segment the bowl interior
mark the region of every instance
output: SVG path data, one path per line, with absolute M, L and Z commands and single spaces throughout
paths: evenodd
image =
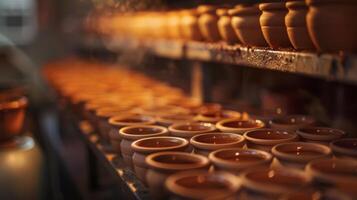
M 255 128 L 260 127 L 260 123 L 258 121 L 254 120 L 235 120 L 231 121 L 228 121 L 222 124 L 223 126 L 231 128 Z
M 288 143 L 286 144 L 278 145 L 276 148 L 277 151 L 287 154 L 297 156 L 321 156 L 329 153 L 326 149 L 319 145 L 310 144 L 306 143 Z
M 298 174 L 287 171 L 282 170 L 264 169 L 266 170 L 255 171 L 249 172 L 246 176 L 248 179 L 262 183 L 268 184 L 279 185 L 286 187 L 292 187 L 290 188 L 300 187 L 306 184 L 307 182 L 305 178 Z
M 299 131 L 313 135 L 323 135 L 321 136 L 330 135 L 334 135 L 341 136 L 345 134 L 341 131 L 336 129 L 326 128 L 312 127 L 308 127 L 310 128 L 303 128 L 299 130 Z
M 295 137 L 295 133 L 294 135 L 292 132 L 276 130 L 256 130 L 247 133 L 247 136 L 257 139 L 274 140 L 289 139 Z
M 130 116 L 126 117 L 118 118 L 114 119 L 115 122 L 124 123 L 138 123 L 147 122 L 150 120 L 148 119 L 143 117 L 135 116 Z
M 203 131 L 210 130 L 212 129 L 212 125 L 208 123 L 190 123 L 186 124 L 178 125 L 174 127 L 176 130 L 187 131 Z
M 153 160 L 159 163 L 167 164 L 171 164 L 175 165 L 180 164 L 193 164 L 200 163 L 201 161 L 200 159 L 194 156 L 177 154 L 162 154 L 164 155 L 160 155 L 153 158 Z
M 339 147 L 342 148 L 348 149 L 350 150 L 357 151 L 357 139 L 347 139 L 345 140 L 338 140 L 332 143 L 334 144 L 334 145 Z
M 173 147 L 178 146 L 184 143 L 183 142 L 183 141 L 178 139 L 172 138 L 150 138 L 143 140 L 139 141 L 136 143 L 138 146 L 150 148 L 168 147 Z
M 224 160 L 237 163 L 244 162 L 255 162 L 262 161 L 268 159 L 267 156 L 257 151 L 253 150 L 240 150 L 228 149 L 226 150 L 217 152 L 215 155 L 217 157 Z
M 236 142 L 240 141 L 241 139 L 242 138 L 237 135 L 233 134 L 215 133 L 213 134 L 209 134 L 199 135 L 195 137 L 195 139 L 197 142 L 209 144 L 224 144 Z
M 125 129 L 124 133 L 132 135 L 139 135 L 154 134 L 159 133 L 163 131 L 164 130 L 160 128 L 150 127 L 131 127 L 127 129 Z

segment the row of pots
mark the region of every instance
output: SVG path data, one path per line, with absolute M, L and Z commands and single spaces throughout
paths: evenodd
M 172 38 L 177 39 L 217 42 L 222 40 L 231 43 L 240 43 L 249 46 L 280 48 L 288 48 L 293 47 L 298 50 L 314 50 L 332 52 L 343 51 L 356 52 L 357 46 L 357 40 L 355 36 L 357 33 L 357 29 L 353 22 L 356 17 L 357 6 L 355 2 L 350 0 L 342 1 L 333 0 L 326 2 L 319 0 L 291 0 L 269 3 L 263 3 L 254 5 L 248 4 L 241 4 L 234 7 L 202 5 L 194 9 L 162 12 L 144 12 L 121 14 L 104 14 L 93 16 L 86 21 L 88 26 L 102 33 L 111 34 L 118 34 L 139 37 Z

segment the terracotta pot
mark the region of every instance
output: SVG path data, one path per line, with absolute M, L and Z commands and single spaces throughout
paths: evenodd
M 294 1 L 290 1 L 286 2 L 286 7 L 287 7 L 289 11 L 287 15 L 285 17 L 285 24 L 286 26 L 289 39 L 293 47 L 298 50 L 311 50 L 315 49 L 309 35 L 307 28 L 306 21 L 306 17 L 308 10 L 308 8 L 304 0 L 292 0 Z
M 218 112 L 222 110 L 222 105 L 221 105 L 217 103 L 207 103 L 200 105 L 194 108 L 193 107 L 191 112 L 194 114 L 209 113 L 215 112 Z
M 308 127 L 306 128 L 302 128 L 297 130 L 297 134 L 301 137 L 303 141 L 310 142 L 318 143 L 326 145 L 329 145 L 329 142 L 340 138 L 346 135 L 344 131 L 337 129 L 330 128 L 326 127 Z
M 188 171 L 184 172 L 180 172 L 172 175 L 167 178 L 165 185 L 168 190 L 171 194 L 172 198 L 177 199 L 225 199 L 230 196 L 236 193 L 240 187 L 240 182 L 238 178 L 232 174 L 225 172 L 216 172 L 212 173 L 205 171 Z
M 333 152 L 336 157 L 347 158 L 352 158 L 356 159 L 357 157 L 357 139 L 355 138 L 351 138 L 347 139 L 347 138 L 345 139 L 341 139 L 334 141 L 330 143 L 330 146 Z
M 122 115 L 120 116 L 110 117 L 108 121 L 111 126 L 110 132 L 109 133 L 109 137 L 111 145 L 113 148 L 114 152 L 115 152 L 119 155 L 121 155 L 121 147 L 120 149 L 121 138 L 119 135 L 119 130 L 124 127 L 128 126 L 139 125 L 150 125 L 155 124 L 155 120 L 153 118 L 145 116 L 137 115 Z
M 220 36 L 223 40 L 229 44 L 241 43 L 240 42 L 238 37 L 236 34 L 233 29 L 232 22 L 232 18 L 229 12 L 229 9 L 221 8 L 219 9 L 217 9 L 216 12 L 217 16 L 219 16 L 218 25 L 218 29 Z
M 180 20 L 180 13 L 177 11 L 173 11 L 168 13 L 168 27 L 169 38 L 176 39 L 182 39 L 181 37 Z
M 247 147 L 250 148 L 257 149 L 265 151 L 270 152 L 272 147 L 278 144 L 295 141 L 299 140 L 298 139 L 298 137 L 296 133 L 287 131 L 268 129 L 261 129 L 259 130 L 255 130 L 247 132 L 244 135 L 247 141 Z
M 258 6 L 255 5 L 251 6 L 246 5 L 248 6 L 242 6 L 242 7 L 231 10 L 230 13 L 232 17 L 232 25 L 233 29 L 237 35 L 240 40 L 244 45 L 251 46 L 265 47 L 268 46 L 263 36 L 263 34 L 260 25 L 259 18 L 261 14 L 261 12 L 258 7 Z
M 273 156 L 269 153 L 263 151 L 252 149 L 230 148 L 226 148 L 224 149 L 216 150 L 209 154 L 209 160 L 213 163 L 215 170 L 220 170 L 229 171 L 236 174 L 240 173 L 244 170 L 259 167 L 268 167 L 272 160 Z
M 183 39 L 188 40 L 190 40 L 199 41 L 203 39 L 203 37 L 200 31 L 199 26 L 198 20 L 199 14 L 196 10 L 184 10 L 186 11 L 181 11 L 180 28 Z
M 185 123 L 194 122 L 194 116 L 190 114 L 170 114 L 168 115 L 164 115 L 157 117 L 156 121 L 157 121 L 158 124 L 166 127 L 170 126 L 175 123 Z
M 146 157 L 145 161 L 149 167 L 146 175 L 146 179 L 150 193 L 153 199 L 167 199 L 167 193 L 165 193 L 164 184 L 167 178 L 168 177 L 176 172 L 187 170 L 204 169 L 208 169 L 209 165 L 209 161 L 206 157 L 199 155 L 189 153 L 177 152 L 161 152 L 152 154 Z
M 204 5 L 197 7 L 197 10 L 200 14 L 198 21 L 200 31 L 203 37 L 206 41 L 215 42 L 221 40 L 221 38 L 218 29 L 218 22 L 219 18 L 216 13 L 217 8 L 213 6 Z
M 216 122 L 220 121 L 224 119 L 235 118 L 240 118 L 242 117 L 241 113 L 235 111 L 229 110 L 220 110 L 222 111 L 212 112 L 208 112 L 202 113 L 197 115 L 195 119 L 197 121 L 213 123 L 218 123 Z
M 303 128 L 311 126 L 315 123 L 315 119 L 309 116 L 301 115 L 290 115 L 288 116 L 281 117 L 279 118 L 273 119 L 271 123 L 271 127 L 274 129 L 284 130 L 291 131 L 295 131 L 301 128 Z
M 0 94 L 0 141 L 7 140 L 19 135 L 22 133 L 26 112 L 26 108 L 28 104 L 27 98 L 23 96 L 15 96 L 4 94 Z
M 192 137 L 190 141 L 194 148 L 194 153 L 199 154 L 206 156 L 208 156 L 210 152 L 220 149 L 224 148 L 239 147 L 243 147 L 245 144 L 245 140 L 243 136 L 232 133 L 222 133 L 219 132 L 215 133 L 206 133 L 197 135 Z
M 198 134 L 212 132 L 216 130 L 216 129 L 215 125 L 210 123 L 196 122 L 191 122 L 189 123 L 177 123 L 172 125 L 168 128 L 170 132 L 173 136 L 181 137 L 184 138 L 189 139 L 194 136 Z
M 271 48 L 287 48 L 291 47 L 291 45 L 288 37 L 287 30 L 285 24 L 285 17 L 288 12 L 284 2 L 277 2 L 273 3 L 261 3 L 258 8 L 262 11 L 262 15 L 260 17 L 260 23 L 264 38 Z
M 141 109 L 138 112 L 143 115 L 148 116 L 158 117 L 167 115 L 182 114 L 189 114 L 190 112 L 190 111 L 184 108 L 176 106 L 166 105 L 162 105 L 164 106 L 157 106 L 145 107 Z
M 356 52 L 357 48 L 357 28 L 355 25 L 355 20 L 357 16 L 357 5 L 355 1 L 351 0 L 341 0 L 343 1 L 335 0 L 326 1 L 316 0 L 306 0 L 307 5 L 309 6 L 309 10 L 307 16 L 307 25 L 310 36 L 315 46 L 319 51 L 336 52 L 341 50 L 344 51 Z
M 263 128 L 265 125 L 262 121 L 258 120 L 249 120 L 231 119 L 227 119 L 225 120 L 219 121 L 216 125 L 219 130 L 223 132 L 230 132 L 234 133 L 243 134 L 248 131 Z
M 161 136 L 163 137 L 155 137 L 145 138 L 134 141 L 131 145 L 131 147 L 134 153 L 132 158 L 135 172 L 137 176 L 142 182 L 146 183 L 146 174 L 148 167 L 145 162 L 145 158 L 150 154 L 158 152 L 167 151 L 187 151 L 189 143 L 186 139 L 175 137 Z
M 157 136 L 163 136 L 168 135 L 168 131 L 165 127 L 152 125 L 135 125 L 137 126 L 133 126 L 125 127 L 119 130 L 119 136 L 121 139 L 120 147 L 122 156 L 125 163 L 125 164 L 131 168 L 133 168 L 132 157 L 134 152 L 132 148 L 131 147 L 132 142 L 139 139 Z
M 278 159 L 280 164 L 284 167 L 292 167 L 300 169 L 304 169 L 306 164 L 311 161 L 314 160 L 330 156 L 331 152 L 330 148 L 324 145 L 314 143 L 294 142 L 290 142 L 292 143 L 287 143 L 279 144 L 273 147 L 272 150 L 273 155 Z

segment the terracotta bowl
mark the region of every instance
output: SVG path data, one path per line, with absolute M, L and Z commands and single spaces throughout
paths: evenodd
M 295 131 L 301 128 L 305 128 L 306 127 L 311 126 L 315 123 L 315 119 L 309 116 L 301 115 L 291 115 L 287 116 L 278 118 L 272 120 L 271 125 L 271 126 L 273 129 L 277 129 L 291 131 Z
M 273 155 L 277 158 L 282 166 L 291 167 L 293 167 L 303 169 L 307 163 L 313 160 L 319 159 L 321 158 L 328 157 L 331 153 L 331 149 L 327 146 L 315 143 L 293 142 L 289 143 L 287 143 L 279 144 L 273 147 L 272 150 Z
M 124 162 L 130 167 L 132 168 L 133 167 L 132 162 L 133 150 L 131 147 L 132 142 L 139 139 L 158 136 L 163 136 L 168 135 L 168 131 L 165 127 L 152 125 L 138 125 L 134 126 L 131 126 L 125 127 L 119 130 L 119 135 L 121 139 L 120 147 Z
M 261 129 L 259 130 L 255 130 L 247 132 L 244 135 L 247 141 L 247 145 L 249 149 L 250 148 L 257 149 L 265 151 L 270 152 L 272 147 L 275 145 L 279 144 L 298 140 L 298 135 L 294 132 L 285 131 L 269 129 Z
M 168 115 L 163 115 L 156 118 L 158 124 L 166 127 L 170 126 L 175 123 L 185 123 L 194 122 L 194 115 L 188 114 L 172 114 Z
M 191 122 L 189 123 L 177 123 L 172 125 L 168 128 L 170 132 L 173 136 L 181 137 L 184 138 L 189 139 L 195 135 L 203 133 L 206 133 L 215 131 L 216 129 L 215 125 L 210 123 L 196 122 Z
M 224 199 L 236 193 L 240 187 L 240 181 L 237 177 L 232 174 L 225 172 L 215 172 L 211 173 L 206 171 L 187 171 L 174 174 L 168 177 L 165 183 L 165 185 L 168 190 L 173 198 L 184 199 Z
M 345 136 L 346 135 L 344 131 L 337 129 L 330 128 L 326 127 L 309 127 L 305 128 L 302 128 L 297 130 L 297 134 L 305 141 L 310 142 L 314 142 L 328 145 L 331 141 L 338 139 Z
M 231 133 L 225 133 L 218 132 L 214 133 L 207 133 L 196 135 L 195 136 L 191 138 L 190 143 L 193 145 L 195 153 L 200 154 L 206 156 L 211 152 L 218 149 L 236 147 L 243 147 L 245 144 L 245 140 L 243 136 L 237 134 Z
M 185 139 L 177 137 L 162 136 L 160 137 L 154 137 L 144 138 L 134 141 L 131 145 L 131 147 L 134 152 L 132 158 L 135 172 L 137 176 L 142 182 L 146 183 L 146 174 L 148 167 L 145 162 L 145 158 L 150 154 L 158 152 L 167 151 L 187 151 L 188 149 L 189 142 Z
M 351 138 L 347 139 L 347 138 L 345 139 L 341 139 L 334 141 L 330 143 L 330 146 L 335 156 L 340 157 L 353 158 L 357 158 L 357 139 L 355 138 Z
M 222 111 L 214 112 L 209 112 L 198 114 L 195 119 L 197 121 L 213 123 L 217 123 L 217 122 L 222 120 L 225 119 L 235 118 L 239 118 L 242 116 L 241 113 L 235 111 L 229 110 L 220 110 Z
M 213 164 L 216 170 L 220 170 L 229 171 L 233 173 L 238 173 L 244 170 L 258 167 L 269 166 L 272 160 L 273 156 L 269 153 L 262 151 L 253 149 L 231 148 L 227 148 L 223 149 L 219 149 L 209 154 L 209 159 Z
M 227 119 L 225 120 L 219 121 L 216 125 L 219 130 L 223 132 L 230 132 L 235 133 L 242 134 L 248 131 L 263 128 L 265 125 L 262 121 L 258 120 L 249 120 L 231 119 Z

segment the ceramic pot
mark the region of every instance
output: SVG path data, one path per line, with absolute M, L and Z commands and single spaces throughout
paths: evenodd
M 229 110 L 220 110 L 222 111 L 214 112 L 207 112 L 199 114 L 195 117 L 196 122 L 197 121 L 213 123 L 217 123 L 217 122 L 225 119 L 234 118 L 240 118 L 242 117 L 241 113 L 235 111 Z
M 167 178 L 168 177 L 176 172 L 187 170 L 204 169 L 208 169 L 209 165 L 209 161 L 206 157 L 199 155 L 189 153 L 179 152 L 161 152 L 152 154 L 146 157 L 145 161 L 149 168 L 146 175 L 146 181 L 151 195 L 153 199 L 167 199 L 167 194 L 165 191 L 164 185 Z
M 357 34 L 357 28 L 355 25 L 355 20 L 357 16 L 357 5 L 355 1 L 351 0 L 332 0 L 328 1 L 316 0 L 306 0 L 307 5 L 309 6 L 309 10 L 306 18 L 309 34 L 315 46 L 319 51 L 330 52 L 347 51 L 352 52 L 356 52 L 357 48 L 357 38 L 355 37 Z
M 216 12 L 217 16 L 219 16 L 218 25 L 218 29 L 220 36 L 223 40 L 229 44 L 241 43 L 240 42 L 238 37 L 236 34 L 233 29 L 232 22 L 232 18 L 229 12 L 229 9 L 221 8 L 219 9 L 217 9 Z
M 288 12 L 284 2 L 276 2 L 272 3 L 261 3 L 258 8 L 262 11 L 262 15 L 260 17 L 260 23 L 264 38 L 271 48 L 287 48 L 291 47 L 291 45 L 288 37 L 287 30 L 285 24 L 285 17 Z
M 289 39 L 293 47 L 298 50 L 313 50 L 314 48 L 313 44 L 310 38 L 307 28 L 306 21 L 306 17 L 308 10 L 308 8 L 304 0 L 292 0 L 294 1 L 290 1 L 286 2 L 286 7 L 287 7 L 289 11 L 287 15 L 285 17 L 285 24 L 286 26 Z
M 135 125 L 137 126 L 133 126 L 125 127 L 119 130 L 119 137 L 121 138 L 120 147 L 122 156 L 125 163 L 125 164 L 131 168 L 133 168 L 132 157 L 134 152 L 131 146 L 132 142 L 139 139 L 158 136 L 163 136 L 168 135 L 168 131 L 165 127 L 152 125 Z
M 213 165 L 215 170 L 222 171 L 228 171 L 237 174 L 244 170 L 259 167 L 268 167 L 272 160 L 273 156 L 269 153 L 262 151 L 253 149 L 231 148 L 227 148 L 223 149 L 217 150 L 209 154 L 209 158 Z
M 177 123 L 172 125 L 168 128 L 171 134 L 171 135 L 184 138 L 189 139 L 194 136 L 198 134 L 212 132 L 216 130 L 216 129 L 215 125 L 210 123 L 196 122 L 192 122 L 188 123 Z
M 180 27 L 181 33 L 184 39 L 186 40 L 201 41 L 203 38 L 199 28 L 198 17 L 199 19 L 199 13 L 195 10 L 184 10 L 186 11 L 181 11 Z
M 287 143 L 279 144 L 273 147 L 272 150 L 273 155 L 277 158 L 280 164 L 284 167 L 291 167 L 299 169 L 304 169 L 306 164 L 311 161 L 314 160 L 327 157 L 331 155 L 331 149 L 327 146 L 315 143 L 293 142 L 289 143 Z
M 330 146 L 333 152 L 333 153 L 336 157 L 347 158 L 352 158 L 356 159 L 357 157 L 357 139 L 355 138 L 351 138 L 347 139 L 341 139 L 334 141 L 330 143 Z
M 132 158 L 135 172 L 137 176 L 142 182 L 146 183 L 146 174 L 148 167 L 145 162 L 145 158 L 150 154 L 158 152 L 167 151 L 187 151 L 189 143 L 186 139 L 176 137 L 162 136 L 160 137 L 155 137 L 145 138 L 134 141 L 131 145 L 131 147 L 134 153 Z
M 225 148 L 239 147 L 242 148 L 245 144 L 245 140 L 243 136 L 237 134 L 231 133 L 222 133 L 218 132 L 216 133 L 206 133 L 193 136 L 190 141 L 191 145 L 193 145 L 194 149 L 194 153 L 206 156 L 208 156 L 210 152 L 220 149 Z
M 265 125 L 262 121 L 258 120 L 249 120 L 231 119 L 227 119 L 225 120 L 219 121 L 216 125 L 219 130 L 223 132 L 231 132 L 233 133 L 244 134 L 245 132 L 257 129 L 263 128 Z
M 211 42 L 215 42 L 221 40 L 221 38 L 218 29 L 218 22 L 219 18 L 216 13 L 216 6 L 202 5 L 197 8 L 197 10 L 200 15 L 198 21 L 200 31 L 202 35 L 205 40 Z
M 297 130 L 297 134 L 301 137 L 303 141 L 310 142 L 318 143 L 328 145 L 332 141 L 340 138 L 346 135 L 344 131 L 337 129 L 330 128 L 326 127 L 309 127 L 305 128 L 302 128 Z
M 108 121 L 111 126 L 111 128 L 109 134 L 109 139 L 112 147 L 114 151 L 115 152 L 119 155 L 121 155 L 121 147 L 120 149 L 121 138 L 119 135 L 119 130 L 124 127 L 128 126 L 139 125 L 150 125 L 155 124 L 155 120 L 153 118 L 145 116 L 137 115 L 122 115 L 120 116 L 110 117 Z
M 260 25 L 259 18 L 261 14 L 259 7 L 255 5 L 250 5 L 252 6 L 246 5 L 248 6 L 243 6 L 239 8 L 236 8 L 230 11 L 231 17 L 232 15 L 232 26 L 239 39 L 244 45 L 251 46 L 265 47 L 268 46 L 263 36 L 263 34 Z
M 250 148 L 257 149 L 265 151 L 270 152 L 272 147 L 278 144 L 295 141 L 299 140 L 298 139 L 298 137 L 296 133 L 287 131 L 268 129 L 261 129 L 259 130 L 255 130 L 247 132 L 244 135 L 247 141 L 247 147 Z
M 194 116 L 195 115 L 187 114 L 171 114 L 169 115 L 163 115 L 156 118 L 157 123 L 160 125 L 167 127 L 171 126 L 172 124 L 179 123 L 186 123 L 193 122 L 195 121 Z
M 194 170 L 196 171 L 191 171 L 181 172 L 174 174 L 168 177 L 165 183 L 166 188 L 167 188 L 171 195 L 171 198 L 178 199 L 225 199 L 230 196 L 236 193 L 240 187 L 240 182 L 238 178 L 232 174 L 225 172 L 214 172 L 200 171 Z
M 309 116 L 301 115 L 289 115 L 291 116 L 286 116 L 277 118 L 272 120 L 271 125 L 272 128 L 274 129 L 291 131 L 295 131 L 301 128 L 303 128 L 311 126 L 315 123 L 315 119 Z

